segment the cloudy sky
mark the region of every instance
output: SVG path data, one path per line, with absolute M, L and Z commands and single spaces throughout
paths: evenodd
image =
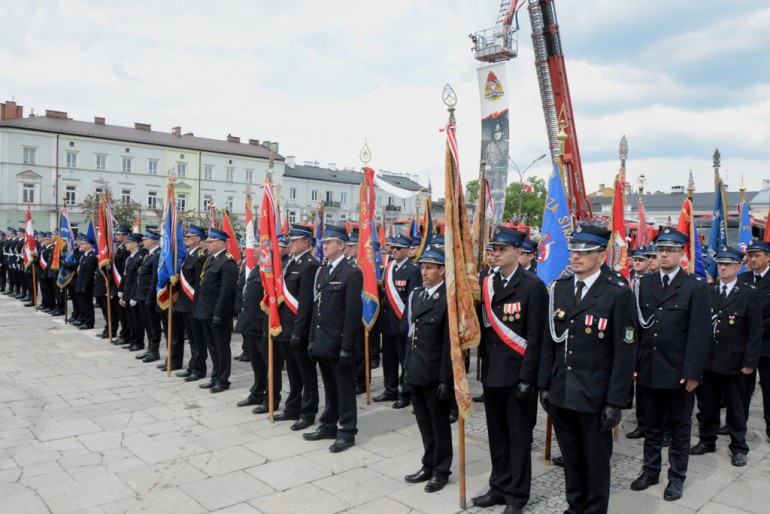
M 175 126 L 204 137 L 223 139 L 228 135 L 280 142 L 280 154 L 341 166 L 359 166 L 359 149 L 367 139 L 376 169 L 420 174 L 423 184 L 430 178 L 436 191 L 443 191 L 444 136 L 439 131 L 448 117 L 440 95 L 446 82 L 456 89 L 461 165 L 465 181 L 476 177 L 480 149 L 479 102 L 469 33 L 494 26 L 499 0 L 460 0 L 208 1 L 0 0 L 0 98 L 15 98 L 26 111 L 60 110 L 81 121 L 106 116 L 108 124 L 132 126 L 134 122 L 151 123 L 154 130 L 169 131 Z M 624 133 L 629 141 L 628 179 L 634 181 L 643 172 L 652 190 L 685 183 L 690 169 L 701 192 L 711 185 L 711 155 L 718 146 L 730 189 L 738 189 L 742 174 L 748 190 L 757 190 L 770 173 L 767 164 L 770 129 L 770 3 L 753 0 L 649 0 L 644 2 L 611 0 L 559 0 L 557 9 L 588 190 L 611 182 L 618 168 L 618 142 Z M 523 168 L 548 148 L 535 71 L 526 8 L 520 17 L 519 57 L 507 64 L 510 92 L 512 158 Z M 529 172 L 545 178 L 551 167 L 544 159 Z

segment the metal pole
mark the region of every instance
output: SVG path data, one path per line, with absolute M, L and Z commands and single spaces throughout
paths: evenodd
M 465 511 L 466 507 L 466 484 L 465 461 L 465 419 L 460 415 L 458 421 L 458 439 L 459 461 L 459 476 L 460 508 Z
M 366 399 L 367 405 L 371 405 L 371 396 L 370 379 L 371 375 L 370 364 L 370 350 L 369 346 L 370 330 L 367 328 L 365 328 L 365 361 Z
M 268 340 L 268 396 L 269 394 L 268 403 L 269 410 L 268 413 L 268 419 L 270 423 L 274 423 L 274 369 L 273 362 L 274 358 L 273 337 L 270 333 Z
M 167 319 L 167 377 L 170 377 L 171 373 L 172 351 L 172 340 L 173 324 L 172 320 L 173 306 L 173 301 L 172 286 L 169 282 L 169 295 L 170 295 Z

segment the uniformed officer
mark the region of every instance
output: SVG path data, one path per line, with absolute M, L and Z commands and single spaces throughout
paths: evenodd
M 655 244 L 648 244 L 645 249 L 645 254 L 648 258 L 648 273 L 657 273 L 660 267 L 658 259 L 657 248 Z
M 523 266 L 525 270 L 529 271 L 534 274 L 536 274 L 537 267 L 538 243 L 528 237 L 526 237 L 521 248 L 521 254 L 519 257 L 519 263 Z
M 127 313 L 129 330 L 129 337 L 126 344 L 121 347 L 133 352 L 144 349 L 145 330 L 143 312 L 143 308 L 138 303 L 136 296 L 138 271 L 148 252 L 142 245 L 142 236 L 138 234 L 129 234 L 125 245 L 130 254 L 126 259 L 123 277 L 119 289 L 120 301 Z
M 138 303 L 141 310 L 144 328 L 147 334 L 148 344 L 148 350 L 136 356 L 136 358 L 148 363 L 161 359 L 159 353 L 161 334 L 161 325 L 160 316 L 156 310 L 157 304 L 157 295 L 156 291 L 157 281 L 157 273 L 160 255 L 160 234 L 155 231 L 147 230 L 142 239 L 142 244 L 147 253 L 142 260 L 137 272 L 136 287 L 133 297 Z
M 203 269 L 193 315 L 202 322 L 205 341 L 212 361 L 211 381 L 198 386 L 204 389 L 210 389 L 210 393 L 218 393 L 229 389 L 232 356 L 230 346 L 232 332 L 233 308 L 238 271 L 238 266 L 233 256 L 225 250 L 229 237 L 227 233 L 215 228 L 210 228 L 207 242 L 209 256 Z
M 7 281 L 6 280 L 7 267 L 5 251 L 6 238 L 6 234 L 0 229 L 0 293 L 5 294 Z
M 87 234 L 80 234 L 78 238 L 78 243 L 82 253 L 78 262 L 77 273 L 75 284 L 75 292 L 80 308 L 81 318 L 73 324 L 81 330 L 94 329 L 94 313 L 93 294 L 95 282 L 94 281 L 94 274 L 97 268 L 97 258 L 93 249 L 95 242 Z
M 632 260 L 632 274 L 631 284 L 633 288 L 642 276 L 649 274 L 650 266 L 650 258 L 647 254 L 646 249 L 643 245 L 629 253 Z M 635 405 L 636 409 L 637 427 L 626 434 L 626 438 L 631 439 L 640 439 L 644 437 L 644 412 L 642 403 L 637 397 Z M 633 403 L 636 388 L 632 385 L 629 395 L 629 404 Z
M 347 264 L 343 252 L 348 236 L 344 227 L 326 224 L 322 238 L 323 250 L 328 263 L 318 268 L 315 279 L 315 295 L 308 350 L 311 356 L 317 359 L 325 390 L 325 407 L 320 419 L 320 425 L 314 432 L 302 434 L 305 440 L 336 439 L 329 449 L 332 453 L 343 452 L 354 445 L 357 431 L 354 354 L 356 344 L 363 330 L 361 293 L 363 289 L 363 278 L 360 270 Z
M 691 432 L 691 419 L 694 402 L 694 392 L 700 381 L 711 346 L 709 292 L 706 282 L 682 270 L 679 265 L 683 248 L 687 243 L 689 236 L 667 226 L 655 239 L 660 270 L 641 278 L 635 289 L 638 321 L 640 326 L 639 347 L 636 366 L 638 397 L 643 404 L 645 437 L 643 471 L 631 485 L 632 490 L 643 490 L 658 483 L 661 466 L 661 453 L 665 428 L 670 430 L 668 485 L 664 491 L 664 499 L 670 501 L 680 499 L 687 472 Z
M 185 331 L 189 338 L 190 350 L 190 359 L 186 369 L 175 374 L 183 379 L 187 382 L 193 382 L 205 377 L 207 373 L 207 351 L 202 322 L 193 315 L 196 299 L 199 292 L 199 282 L 208 253 L 204 247 L 203 243 L 207 237 L 206 229 L 196 225 L 189 225 L 184 236 L 184 242 L 187 252 L 180 271 L 180 280 L 181 290 L 177 301 L 174 306 L 174 310 L 183 314 Z
M 745 254 L 735 248 L 723 247 L 716 255 L 715 259 L 718 265 L 719 280 L 710 286 L 711 292 L 710 298 L 713 342 L 703 376 L 702 385 L 697 391 L 698 406 L 700 411 L 700 441 L 690 449 L 690 455 L 700 455 L 715 451 L 720 419 L 720 403 L 723 398 L 726 406 L 726 424 L 731 440 L 729 447 L 732 455 L 731 461 L 734 466 L 744 466 L 749 449 L 746 440 L 746 417 L 743 404 L 746 385 L 745 376 L 751 374 L 757 367 L 761 350 L 761 306 L 756 288 L 749 284 L 738 284 L 737 276 Z
M 647 274 L 650 272 L 650 259 L 646 252 L 646 248 L 642 246 L 630 252 L 632 267 L 632 285 L 638 278 Z
M 409 325 L 409 332 L 405 363 L 405 379 L 410 386 L 412 402 L 424 449 L 420 470 L 404 477 L 407 483 L 427 482 L 425 491 L 431 493 L 441 490 L 447 484 L 453 456 L 451 429 L 449 418 L 453 388 L 453 374 L 450 353 L 450 341 L 447 310 L 446 287 L 444 283 L 445 267 L 445 256 L 443 250 L 429 247 L 419 259 L 423 284 L 412 291 L 408 299 L 405 316 Z
M 488 493 L 472 499 L 474 506 L 487 507 L 498 504 L 506 504 L 506 513 L 520 513 L 529 500 L 531 481 L 531 444 L 537 409 L 536 388 L 541 354 L 543 330 L 548 303 L 546 287 L 536 275 L 526 270 L 520 259 L 527 234 L 512 228 L 497 227 L 491 241 L 495 263 L 499 268 L 498 272 L 485 275 L 480 284 L 482 292 L 482 339 L 480 349 L 482 356 L 481 380 L 484 387 L 484 398 L 492 466 Z
M 761 354 L 757 370 L 746 376 L 747 382 L 744 398 L 745 413 L 748 420 L 750 401 L 756 386 L 756 375 L 759 374 L 763 400 L 763 413 L 766 425 L 765 431 L 767 440 L 770 441 L 770 272 L 770 242 L 754 240 L 748 244 L 746 251 L 749 261 L 749 270 L 739 275 L 739 281 L 745 284 L 750 284 L 756 287 L 761 308 L 762 318 L 762 337 Z
M 127 310 L 120 305 L 120 285 L 123 279 L 126 261 L 130 253 L 126 247 L 126 242 L 130 231 L 129 227 L 119 226 L 115 231 L 115 248 L 112 266 L 112 274 L 114 284 L 110 291 L 112 308 L 115 316 L 113 320 L 113 325 L 119 325 L 119 337 L 113 340 L 113 345 L 123 345 L 129 342 L 130 338 L 130 331 L 128 325 L 128 317 Z
M 101 267 L 97 266 L 93 273 L 93 279 L 94 283 L 93 292 L 93 298 L 89 300 L 98 306 L 102 314 L 104 322 L 104 328 L 100 336 L 103 340 L 110 337 L 108 319 L 114 314 L 108 311 L 110 304 L 109 298 L 107 295 L 108 284 L 111 291 L 114 288 L 111 265 Z M 118 325 L 118 319 L 112 316 L 112 337 L 116 336 Z
M 349 264 L 356 266 L 358 251 L 359 233 L 359 229 L 355 227 L 351 229 L 348 240 L 345 245 L 344 254 Z
M 248 354 L 254 378 L 254 382 L 250 389 L 249 397 L 236 403 L 238 407 L 243 407 L 268 403 L 268 369 L 258 350 L 258 345 L 265 334 L 265 314 L 260 305 L 264 297 L 264 293 L 259 266 L 246 271 L 242 295 L 241 308 L 238 314 L 236 326 L 234 331 L 242 334 L 245 346 L 244 351 Z M 280 372 L 276 374 L 280 377 Z
M 51 281 L 50 266 L 53 260 L 54 245 L 53 233 L 49 232 L 44 234 L 43 244 L 39 254 L 38 264 L 40 272 L 37 276 L 37 282 L 39 283 L 42 299 L 40 303 L 40 311 L 50 313 L 54 311 L 56 305 L 54 292 L 55 284 L 55 280 Z
M 569 244 L 571 266 L 575 274 L 556 280 L 550 287 L 551 303 L 549 308 L 538 379 L 543 407 L 551 416 L 564 463 L 566 495 L 570 513 L 607 513 L 610 488 L 610 458 L 613 446 L 611 428 L 619 423 L 632 381 L 635 351 L 635 324 L 632 293 L 626 282 L 601 270 L 611 232 L 601 227 L 581 224 L 577 226 Z
M 383 273 L 383 296 L 380 328 L 382 335 L 382 355 L 381 360 L 383 368 L 384 392 L 372 400 L 376 402 L 394 401 L 393 408 L 399 409 L 410 405 L 409 385 L 404 381 L 404 363 L 406 352 L 408 323 L 404 316 L 406 302 L 410 293 L 422 283 L 419 269 L 408 255 L 412 241 L 404 235 L 397 235 L 390 243 L 392 255 Z

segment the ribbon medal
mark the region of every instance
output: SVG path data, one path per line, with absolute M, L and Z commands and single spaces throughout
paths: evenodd
M 604 333 L 606 329 L 608 321 L 606 318 L 599 318 L 598 325 L 598 327 L 599 333 L 597 334 L 600 339 L 604 339 Z
M 591 334 L 592 332 L 591 325 L 592 327 L 593 321 L 594 319 L 592 315 L 586 315 L 585 319 L 585 323 L 586 327 L 585 332 L 587 334 Z
M 504 315 L 503 317 L 503 321 L 506 322 L 509 320 L 509 316 L 507 315 L 512 313 L 512 304 L 503 304 L 503 311 Z
M 517 320 L 521 318 L 521 313 L 520 315 L 521 309 L 521 302 L 517 302 L 513 304 L 512 303 L 513 311 L 515 314 L 515 319 L 517 319 Z
M 729 323 L 730 325 L 734 325 L 735 321 L 735 315 L 730 315 L 729 318 Z

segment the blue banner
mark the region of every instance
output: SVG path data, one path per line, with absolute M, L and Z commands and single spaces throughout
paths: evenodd
M 549 286 L 555 279 L 572 273 L 570 266 L 570 257 L 568 249 L 568 239 L 573 230 L 572 223 L 560 174 L 556 165 L 554 165 L 554 170 L 550 178 L 538 251 L 537 275 Z
M 723 188 L 723 184 L 720 178 L 717 184 L 714 207 L 712 217 L 712 225 L 709 240 L 708 250 L 706 258 L 706 270 L 711 279 L 715 281 L 718 279 L 718 271 L 717 264 L 715 260 L 716 254 L 722 247 L 727 245 L 727 235 L 726 226 L 725 207 L 723 201 L 724 192 Z
M 738 249 L 745 253 L 749 243 L 753 240 L 751 229 L 748 205 L 744 200 L 740 205 L 741 205 L 739 236 L 738 237 Z M 741 273 L 747 270 L 746 266 L 742 264 L 740 272 Z
M 77 266 L 75 262 L 74 248 L 75 243 L 66 209 L 62 209 L 59 231 L 60 245 L 60 255 L 61 261 L 59 271 L 57 278 L 57 285 L 60 289 L 64 289 L 71 281 L 74 276 Z

